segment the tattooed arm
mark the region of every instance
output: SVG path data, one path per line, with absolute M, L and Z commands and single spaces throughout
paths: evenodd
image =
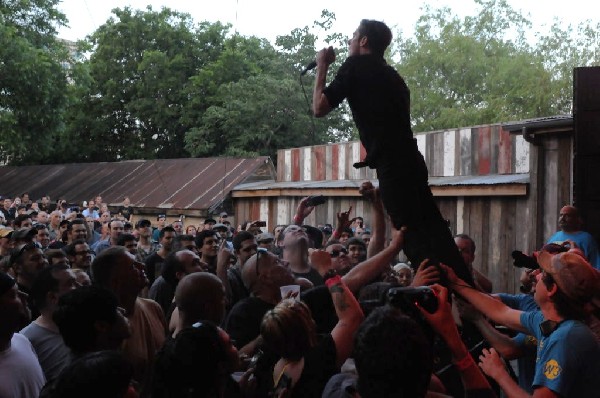
M 361 308 L 354 296 L 343 282 L 339 276 L 337 276 L 326 281 L 328 287 L 331 295 L 338 319 L 338 321 L 331 334 L 336 346 L 336 361 L 338 366 L 342 365 L 352 352 L 354 334 L 364 318 Z

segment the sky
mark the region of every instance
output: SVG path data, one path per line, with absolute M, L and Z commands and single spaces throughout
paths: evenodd
M 189 13 L 197 23 L 202 21 L 231 23 L 234 30 L 245 36 L 255 35 L 273 41 L 279 35 L 285 35 L 295 28 L 311 25 L 313 21 L 319 19 L 321 12 L 324 8 L 335 13 L 337 19 L 332 30 L 350 36 L 362 18 L 382 20 L 391 27 L 395 26 L 405 34 L 410 34 L 421 12 L 421 7 L 425 2 L 410 0 L 399 1 L 387 0 L 370 0 L 363 2 L 344 0 L 305 0 L 301 1 L 279 0 L 130 0 L 62 0 L 58 7 L 66 14 L 69 21 L 69 27 L 59 29 L 59 37 L 70 40 L 82 39 L 103 24 L 110 17 L 112 8 L 129 6 L 134 9 L 144 9 L 150 4 L 156 11 L 165 5 L 174 10 Z M 544 32 L 557 16 L 562 22 L 577 25 L 591 16 L 598 15 L 600 4 L 587 0 L 506 0 L 514 9 L 519 10 L 525 15 L 529 15 L 535 31 Z M 435 7 L 447 6 L 460 16 L 474 13 L 476 5 L 473 0 L 428 0 L 427 3 Z

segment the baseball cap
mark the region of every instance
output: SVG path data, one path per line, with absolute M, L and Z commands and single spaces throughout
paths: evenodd
M 13 229 L 9 228 L 1 228 L 0 231 L 0 238 L 11 238 L 13 231 Z
M 537 259 L 538 263 L 543 270 L 552 276 L 557 285 L 566 296 L 574 301 L 584 303 L 590 301 L 600 308 L 600 297 L 594 297 L 598 294 L 600 287 L 600 272 L 593 268 L 580 249 L 572 249 L 566 252 L 555 254 L 545 251 L 539 253 Z
M 217 230 L 221 229 L 225 231 L 226 231 L 230 228 L 224 224 L 220 223 L 216 223 L 218 224 L 214 224 L 212 228 L 213 230 Z
M 266 242 L 270 240 L 272 241 L 274 240 L 274 236 L 272 234 L 268 233 L 262 233 L 258 235 L 257 235 L 256 239 L 258 243 L 262 242 Z
M 137 229 L 151 226 L 151 222 L 149 220 L 145 219 L 141 219 L 136 222 L 135 227 Z
M 13 240 L 18 240 L 30 238 L 36 235 L 38 231 L 34 228 L 22 228 L 15 231 L 13 231 L 12 236 L 11 236 Z
M 228 213 L 226 212 L 222 212 L 221 214 L 220 212 L 220 217 L 223 218 L 224 218 L 228 217 Z

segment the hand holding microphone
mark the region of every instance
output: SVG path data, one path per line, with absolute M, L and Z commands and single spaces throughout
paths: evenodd
M 335 61 L 335 54 L 334 50 L 332 46 L 330 46 L 319 51 L 315 60 L 314 60 L 307 65 L 301 73 L 301 76 L 305 75 L 309 71 L 313 69 L 320 63 L 324 63 L 327 65 L 329 65 Z

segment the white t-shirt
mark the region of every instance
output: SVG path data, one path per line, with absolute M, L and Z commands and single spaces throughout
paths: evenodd
M 12 338 L 10 347 L 0 353 L 0 398 L 38 398 L 39 394 L 45 383 L 44 376 L 37 357 L 31 344 L 27 338 L 19 333 L 15 333 Z

